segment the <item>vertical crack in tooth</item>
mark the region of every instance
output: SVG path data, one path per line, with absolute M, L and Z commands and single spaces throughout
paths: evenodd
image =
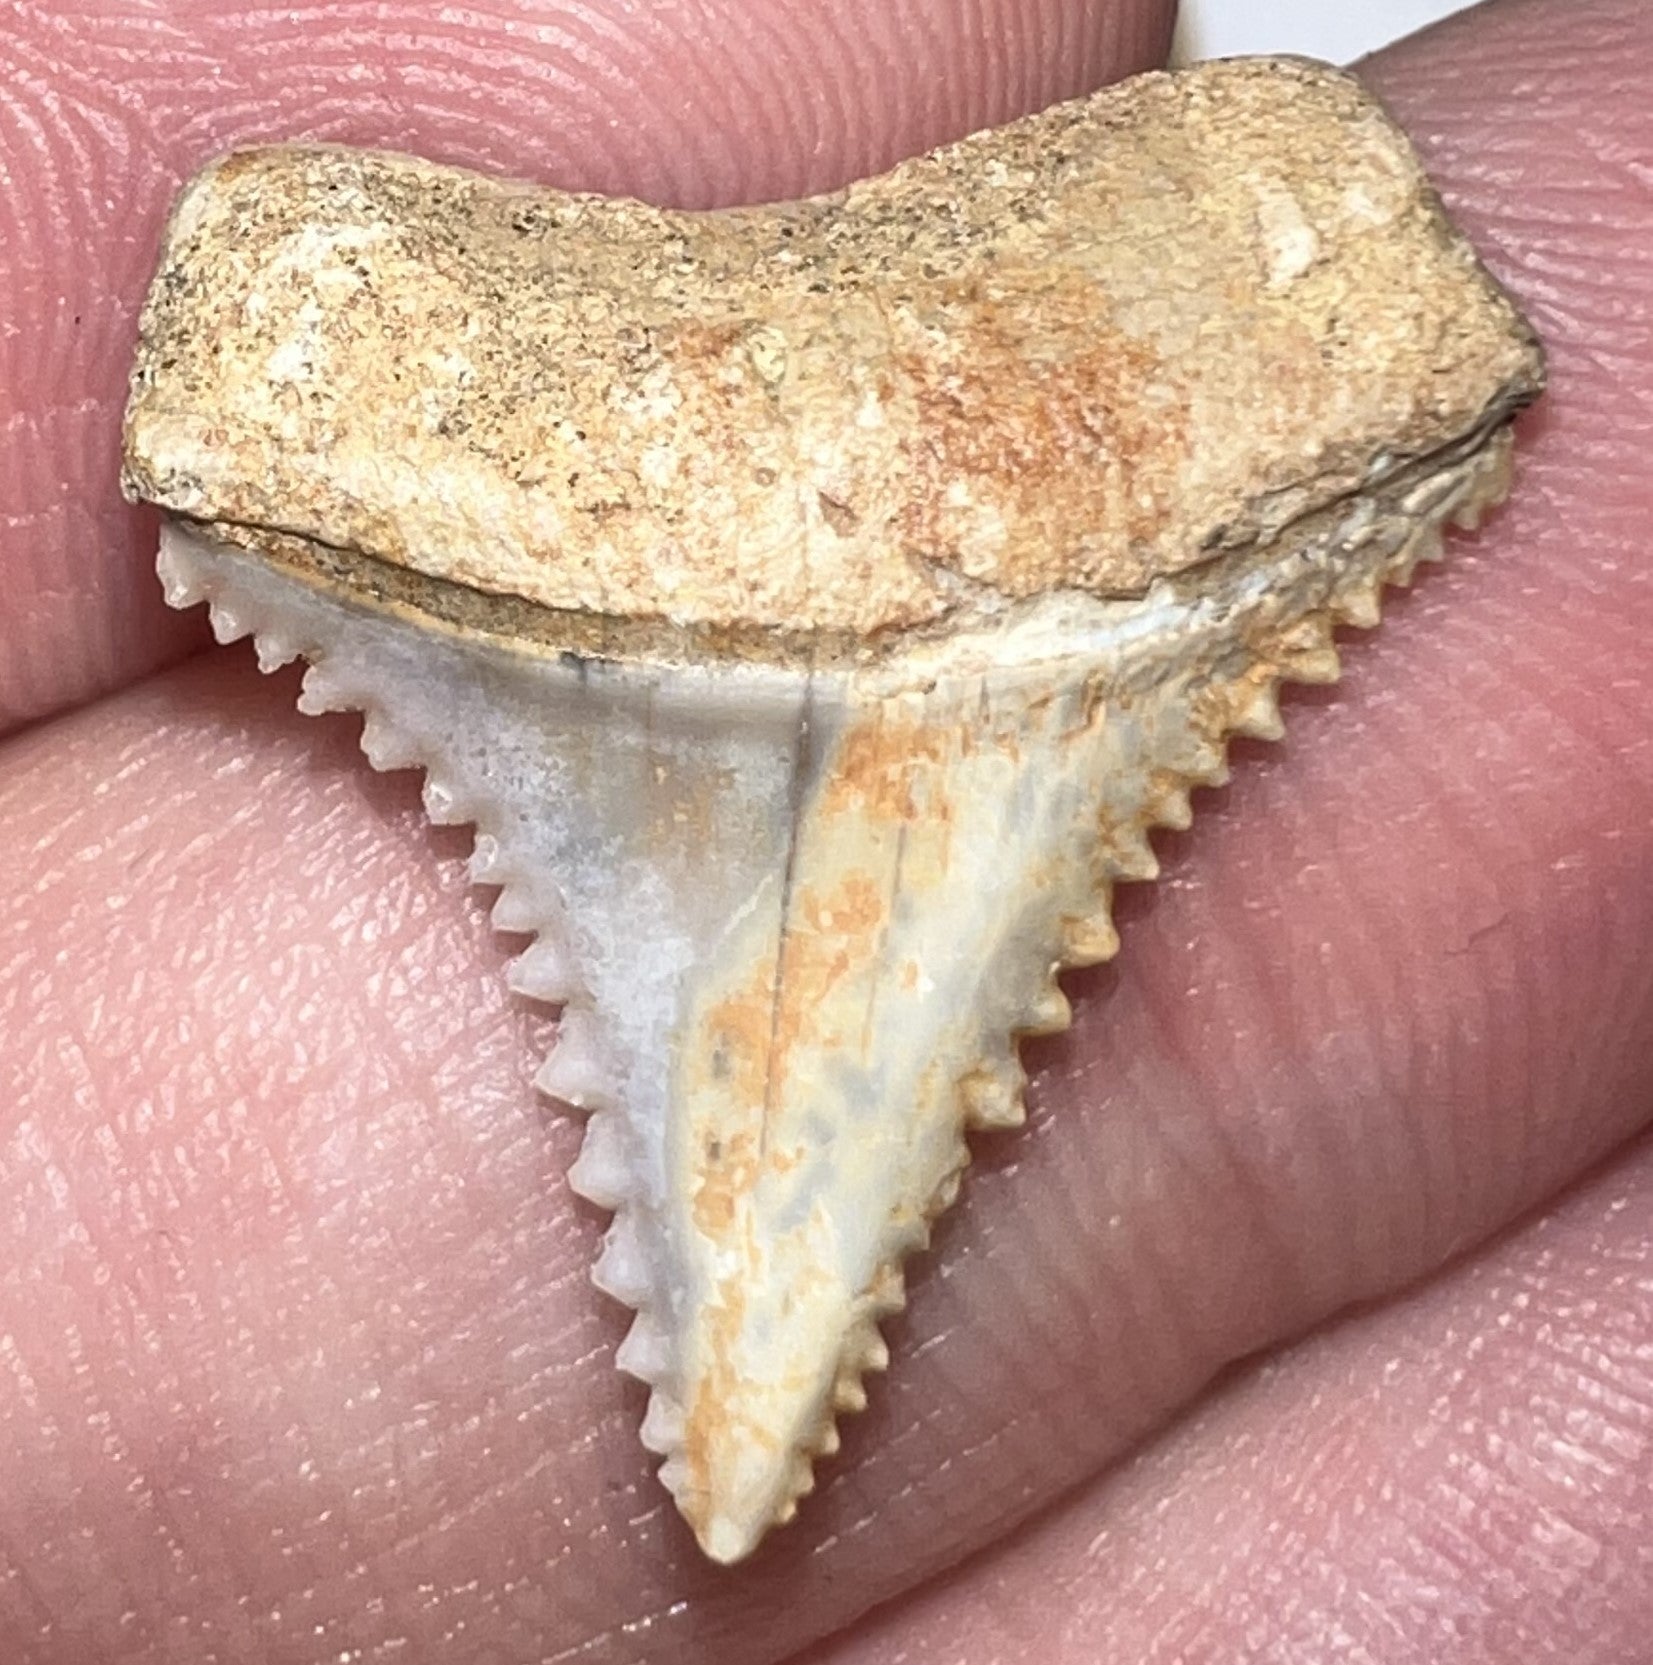
M 834 202 L 682 217 L 467 177 L 421 161 L 324 146 L 267 147 L 205 170 L 180 197 L 141 320 L 125 430 L 122 488 L 172 514 L 158 567 L 175 604 L 206 598 L 220 639 L 253 633 L 265 663 L 304 653 L 303 711 L 370 707 L 362 745 L 375 765 L 419 762 L 431 820 L 483 826 L 472 873 L 507 886 L 493 917 L 539 939 L 512 967 L 512 987 L 568 1006 L 544 1085 L 595 1110 L 579 1182 L 622 1203 L 595 1275 L 641 1316 L 628 1356 L 657 1378 L 644 1435 L 708 1553 L 734 1559 L 793 1511 L 833 1433 L 822 1408 L 864 1404 L 858 1375 L 885 1362 L 872 1318 L 901 1294 L 899 1262 L 957 1190 L 963 1126 L 1009 1126 L 1023 1114 L 1015 1034 L 1064 1021 L 1051 963 L 1111 956 L 1110 886 L 1157 876 L 1151 826 L 1187 824 L 1192 785 L 1221 778 L 1228 733 L 1279 734 L 1273 682 L 1335 680 L 1334 623 L 1376 619 L 1375 584 L 1439 556 L 1442 523 L 1470 524 L 1507 489 L 1512 417 L 1545 383 L 1538 343 L 1442 213 L 1415 155 L 1353 79 L 1303 62 L 1251 61 L 1150 77 L 916 160 Z M 642 458 L 650 489 L 595 517 L 605 472 Z M 1058 146 L 1065 160 L 1002 192 L 992 175 Z M 1110 416 L 1076 448 L 1063 436 L 1094 403 L 1101 366 Z M 666 286 L 680 324 L 636 345 Z M 808 285 L 772 281 L 782 257 L 823 275 Z M 1239 432 L 1221 409 L 1244 387 L 1253 418 Z M 873 269 L 911 304 L 882 308 Z

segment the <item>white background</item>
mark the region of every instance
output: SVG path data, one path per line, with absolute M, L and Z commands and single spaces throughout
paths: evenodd
M 1263 51 L 1297 52 L 1343 63 L 1464 7 L 1467 0 L 1183 0 L 1178 40 L 1178 57 L 1201 57 Z

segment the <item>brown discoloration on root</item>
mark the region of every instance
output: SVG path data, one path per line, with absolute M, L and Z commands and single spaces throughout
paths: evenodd
M 1543 365 L 1532 335 L 1447 222 L 1404 139 L 1352 78 L 1301 61 L 1246 61 L 1146 77 L 950 146 L 829 199 L 694 215 L 501 183 L 403 158 L 321 148 L 248 151 L 210 167 L 181 198 L 144 314 L 126 433 L 127 490 L 379 598 L 389 590 L 586 654 L 756 657 L 801 665 L 891 654 L 911 634 L 979 626 L 1005 603 L 1064 587 L 1117 596 L 1259 540 L 1371 483 L 1372 473 L 1434 455 L 1536 395 Z M 421 582 L 473 592 L 476 606 L 419 589 Z
M 899 351 L 893 359 L 912 409 L 910 432 L 901 445 L 914 486 L 890 528 L 897 545 L 978 582 L 1001 584 L 1006 567 L 1017 574 L 1013 594 L 1072 580 L 1076 524 L 1118 525 L 1128 547 L 1150 540 L 1169 512 L 1188 458 L 1189 391 L 1167 368 L 1155 346 L 1109 325 L 1093 287 L 1075 271 L 1048 276 L 995 272 L 991 294 L 981 280 L 943 285 L 930 303 L 943 346 Z

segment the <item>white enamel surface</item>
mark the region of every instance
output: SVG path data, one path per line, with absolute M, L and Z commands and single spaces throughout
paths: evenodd
M 422 764 L 432 817 L 477 824 L 476 879 L 504 887 L 494 914 L 502 928 L 539 934 L 511 973 L 514 987 L 566 1004 L 560 1045 L 537 1076 L 540 1087 L 592 1113 L 573 1183 L 616 1215 L 593 1278 L 640 1314 L 619 1361 L 655 1388 L 642 1435 L 708 1554 L 736 1560 L 809 1488 L 812 1456 L 835 1448 L 834 1413 L 861 1404 L 860 1373 L 884 1363 L 875 1321 L 902 1301 L 900 1265 L 956 1190 L 966 1127 L 1014 1123 L 1022 1107 L 1014 1035 L 1066 1022 L 1053 968 L 1111 953 L 1107 900 L 1114 881 L 1153 875 L 1147 828 L 1187 821 L 1189 785 L 1222 778 L 1225 734 L 1277 732 L 1276 676 L 1334 675 L 1330 616 L 1370 619 L 1376 586 L 1439 550 L 1434 525 L 1475 494 L 1497 495 L 1502 454 L 1448 473 L 1385 517 L 1358 501 L 1318 545 L 1231 559 L 1216 574 L 1160 585 L 1135 603 L 1057 597 L 1022 610 L 991 637 L 959 638 L 864 675 L 594 664 L 426 628 L 324 594 L 254 557 L 167 529 L 160 572 L 176 605 L 209 599 L 223 636 L 253 632 L 270 662 L 298 653 L 310 661 L 303 707 L 366 710 L 368 756 L 382 765 Z

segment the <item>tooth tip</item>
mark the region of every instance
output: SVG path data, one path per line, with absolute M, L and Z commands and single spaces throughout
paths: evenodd
M 750 1522 L 719 1516 L 708 1521 L 696 1533 L 697 1541 L 706 1557 L 719 1565 L 733 1566 L 748 1558 L 757 1546 L 771 1521 L 767 1518 L 756 1527 Z

